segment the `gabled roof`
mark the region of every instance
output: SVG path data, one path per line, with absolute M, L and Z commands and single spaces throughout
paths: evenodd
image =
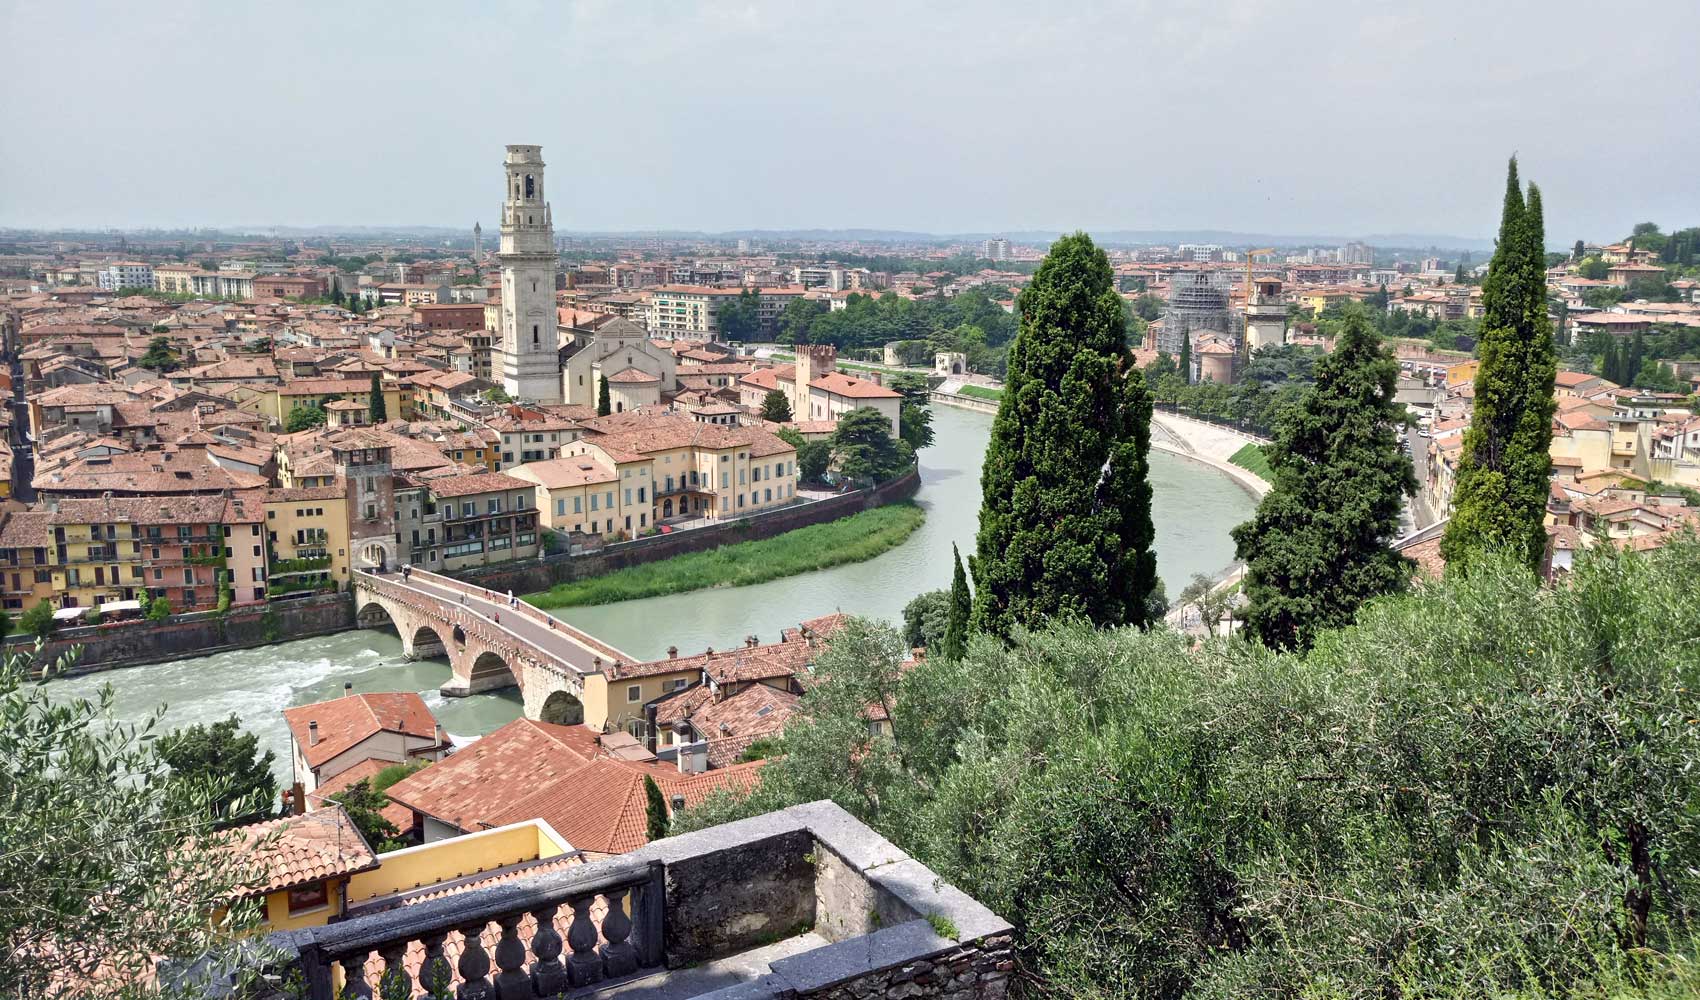
M 413 692 L 357 693 L 333 700 L 288 708 L 282 714 L 309 767 L 316 767 L 372 736 L 387 731 L 424 739 L 436 738 L 437 722 L 419 695 Z M 318 741 L 313 743 L 310 728 L 311 722 L 317 722 Z
M 244 895 L 257 895 L 373 869 L 380 865 L 376 854 L 340 805 L 331 804 L 314 811 L 236 828 L 232 849 L 248 851 L 257 869 L 257 880 L 246 888 Z

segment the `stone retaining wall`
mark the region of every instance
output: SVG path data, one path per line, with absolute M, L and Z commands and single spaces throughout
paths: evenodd
M 47 664 L 72 647 L 81 647 L 81 653 L 70 675 L 203 655 L 340 632 L 356 625 L 353 604 L 348 594 L 326 594 L 265 604 L 238 606 L 221 617 L 212 611 L 177 615 L 165 622 L 140 621 L 58 629 L 47 643 L 44 651 Z M 31 650 L 36 638 L 27 635 L 8 638 L 6 648 L 8 653 Z

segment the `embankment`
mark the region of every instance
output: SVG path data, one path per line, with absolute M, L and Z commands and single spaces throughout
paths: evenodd
M 1214 424 L 1159 410 L 1152 417 L 1152 448 L 1201 462 L 1221 471 L 1259 499 L 1269 491 L 1271 484 L 1248 470 L 1231 463 L 1230 457 L 1246 444 L 1263 444 L 1265 440 Z
M 222 616 L 212 611 L 176 615 L 166 622 L 136 621 L 57 629 L 44 647 L 45 664 L 76 646 L 82 649 L 70 675 L 205 655 L 334 633 L 356 626 L 352 598 L 346 593 L 320 595 L 233 608 Z M 13 636 L 6 641 L 7 653 L 29 652 L 36 640 L 34 636 Z

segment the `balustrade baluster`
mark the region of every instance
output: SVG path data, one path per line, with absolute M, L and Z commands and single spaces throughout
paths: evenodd
M 632 922 L 624 907 L 624 901 L 630 889 L 616 888 L 603 893 L 609 911 L 602 922 L 602 932 L 605 942 L 599 950 L 603 958 L 606 975 L 613 977 L 628 975 L 636 970 L 638 964 L 636 949 L 628 939 L 632 928 Z
M 487 976 L 491 966 L 490 958 L 482 942 L 481 935 L 489 921 L 481 921 L 459 928 L 463 938 L 463 948 L 457 967 L 462 981 L 456 992 L 457 1000 L 494 1000 L 496 994 L 493 986 Z
M 438 932 L 421 938 L 425 951 L 425 958 L 421 967 L 419 983 L 431 1000 L 450 1000 L 453 975 L 453 970 L 444 952 L 444 944 L 448 932 Z
M 502 970 L 495 976 L 495 984 L 500 1000 L 528 1000 L 531 996 L 530 981 L 524 970 L 526 950 L 519 937 L 517 927 L 525 914 L 517 913 L 497 918 L 502 933 L 495 948 L 496 965 Z
M 603 978 L 602 962 L 595 950 L 598 939 L 598 933 L 589 913 L 595 896 L 585 896 L 569 900 L 573 915 L 568 931 L 567 942 L 572 950 L 568 965 L 571 984 L 576 987 L 596 982 Z
M 405 967 L 405 958 L 409 942 L 404 939 L 380 947 L 379 953 L 384 962 L 384 969 L 380 977 L 378 993 L 381 1000 L 411 1000 L 413 989 L 413 982 Z
M 537 925 L 531 941 L 531 949 L 536 957 L 531 976 L 534 992 L 541 997 L 552 996 L 565 990 L 569 984 L 566 970 L 560 960 L 563 947 L 562 938 L 554 926 L 554 917 L 559 908 L 557 904 L 550 904 L 531 911 Z
M 344 985 L 337 997 L 352 1000 L 371 1000 L 373 995 L 366 978 L 367 952 L 356 955 L 350 955 L 337 960 L 343 972 Z

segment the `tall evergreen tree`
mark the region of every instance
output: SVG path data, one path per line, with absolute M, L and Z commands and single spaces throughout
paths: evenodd
M 947 626 L 940 648 L 940 655 L 951 660 L 959 658 L 965 653 L 972 613 L 972 597 L 962 561 L 955 545 L 953 543 L 953 577 L 949 595 Z
M 371 376 L 369 395 L 369 410 L 370 420 L 373 425 L 382 424 L 387 420 L 387 408 L 381 380 L 379 373 L 373 372 Z
M 605 416 L 611 414 L 611 403 L 609 383 L 606 375 L 599 376 L 598 399 L 596 413 L 600 416 Z
M 1358 308 L 1347 315 L 1334 351 L 1315 364 L 1316 382 L 1278 419 L 1275 441 L 1264 450 L 1273 474 L 1271 491 L 1263 498 L 1252 520 L 1233 529 L 1238 557 L 1246 562 L 1247 627 L 1271 648 L 1309 649 L 1319 630 L 1350 623 L 1360 605 L 1375 596 L 1404 589 L 1410 579 L 1411 563 L 1392 549 L 1404 498 L 1417 488 L 1411 463 L 1398 449 L 1398 432 L 1404 408 L 1394 401 L 1399 368 Z
M 1181 336 L 1181 346 L 1177 363 L 1179 374 L 1185 384 L 1191 384 L 1192 380 L 1191 366 L 1191 340 L 1190 331 L 1183 329 Z
M 1572 260 L 1578 262 L 1582 260 L 1585 255 L 1585 246 L 1584 241 L 1578 239 L 1575 243 L 1572 250 Z
M 665 797 L 651 776 L 644 775 L 644 787 L 646 799 L 646 837 L 651 841 L 666 838 L 669 822 L 669 816 Z
M 780 389 L 772 389 L 764 395 L 761 411 L 762 420 L 780 423 L 789 422 L 794 418 L 788 396 Z
M 1625 380 L 1619 384 L 1626 386 L 1632 385 L 1641 370 L 1645 360 L 1645 343 L 1644 334 L 1638 331 L 1634 335 L 1631 347 L 1628 352 L 1627 361 L 1622 370 Z
M 1454 509 L 1441 546 L 1447 564 L 1467 570 L 1471 560 L 1489 548 L 1504 548 L 1532 568 L 1538 568 L 1545 550 L 1544 516 L 1551 472 L 1550 447 L 1557 356 L 1547 311 L 1544 266 L 1544 222 L 1539 188 L 1531 184 L 1525 201 L 1513 157 L 1508 170 L 1507 187 L 1497 246 L 1483 290 L 1483 312 L 1472 424 L 1465 433 L 1454 495 Z
M 1147 467 L 1152 403 L 1143 378 L 1126 346 L 1126 320 L 1105 253 L 1083 232 L 1056 241 L 1019 299 L 1020 330 L 1009 351 L 1008 375 L 983 466 L 980 526 L 973 560 L 975 628 L 998 635 L 1060 615 L 1078 615 L 1098 624 L 1150 624 L 1152 593 L 1157 584 Z

